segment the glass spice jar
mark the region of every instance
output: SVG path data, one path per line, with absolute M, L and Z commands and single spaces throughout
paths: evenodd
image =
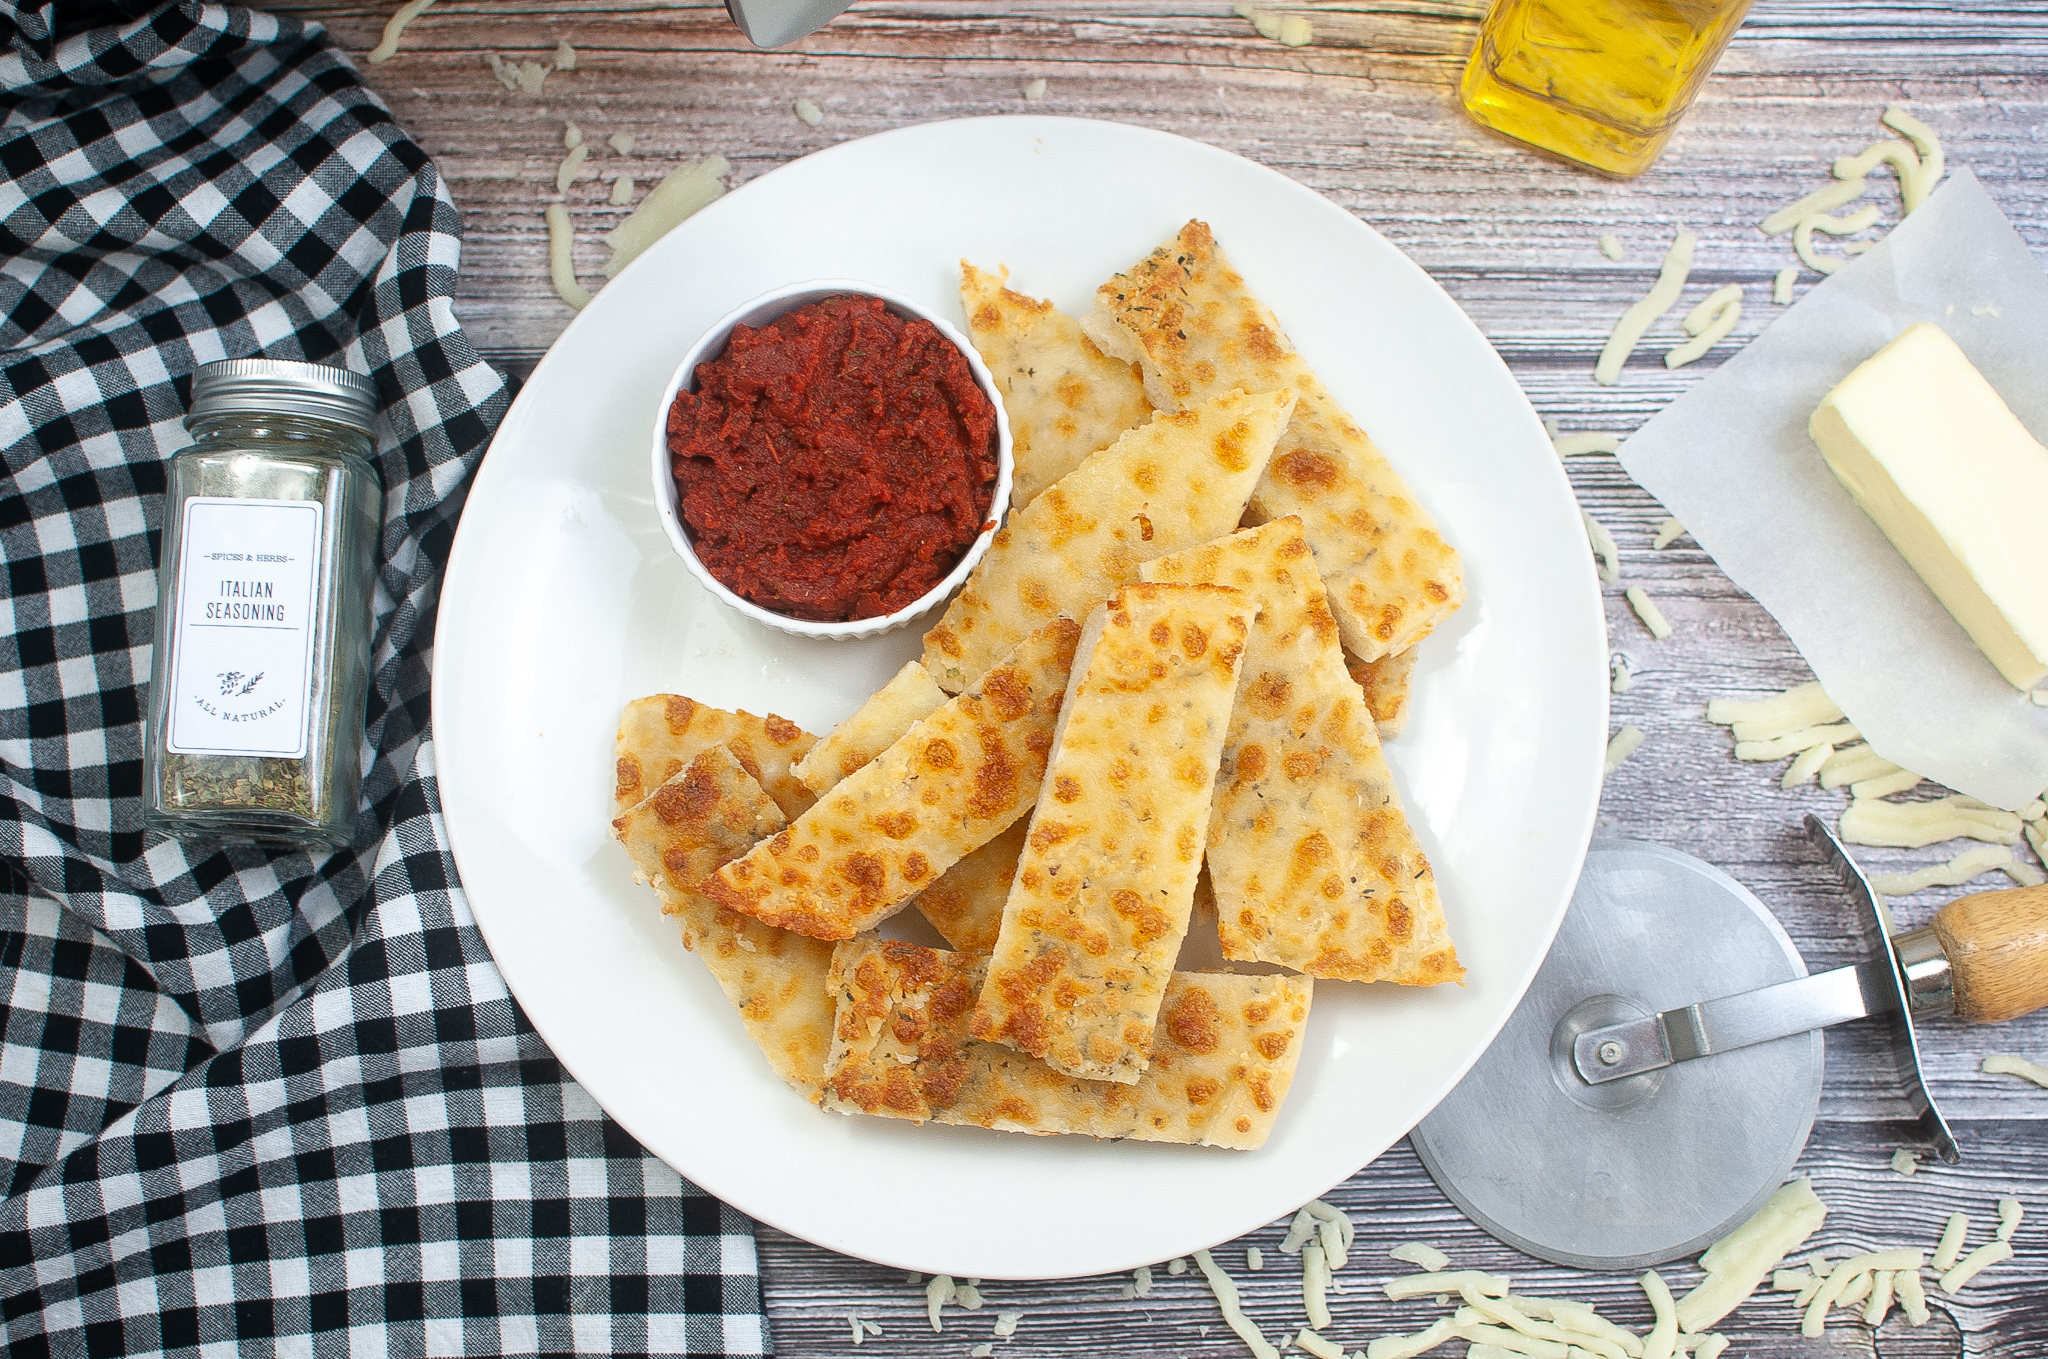
M 371 464 L 377 391 L 368 378 L 335 366 L 279 360 L 241 359 L 204 364 L 195 375 L 186 426 L 194 442 L 171 459 L 163 520 L 153 661 L 145 733 L 144 821 L 148 827 L 179 838 L 274 843 L 311 849 L 344 847 L 351 840 L 360 790 L 380 488 Z

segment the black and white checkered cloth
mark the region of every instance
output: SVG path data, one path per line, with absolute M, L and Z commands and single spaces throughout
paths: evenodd
M 467 483 L 510 396 L 506 382 L 477 358 L 450 310 L 461 220 L 430 162 L 314 26 L 226 6 L 99 1 L 100 26 L 67 33 L 54 4 L 0 3 L 0 567 L 0 1238 L 0 1338 L 9 1354 L 766 1353 L 750 1224 L 648 1156 L 563 1071 L 511 999 L 465 906 L 441 822 L 428 724 L 429 660 L 438 582 Z M 141 828 L 141 744 L 166 458 L 180 447 L 191 372 L 204 361 L 256 355 L 344 363 L 375 378 L 386 413 L 376 465 L 385 489 L 363 817 L 351 851 L 320 858 L 180 845 Z

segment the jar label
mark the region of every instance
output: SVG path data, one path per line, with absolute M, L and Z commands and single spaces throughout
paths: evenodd
M 179 754 L 302 757 L 306 754 L 315 589 L 318 578 L 323 508 L 322 502 L 195 497 L 185 502 L 178 568 L 180 611 L 174 621 L 168 749 Z

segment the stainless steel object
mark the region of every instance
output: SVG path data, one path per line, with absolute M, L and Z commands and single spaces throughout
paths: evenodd
M 853 0 L 725 0 L 729 14 L 752 43 L 763 48 L 779 47 L 796 41 L 823 27 L 848 7 Z
M 1466 1078 L 1411 1134 L 1411 1144 L 1440 1187 L 1468 1216 L 1499 1239 L 1541 1258 L 1586 1269 L 1633 1269 L 1696 1252 L 1756 1210 L 1796 1163 L 1817 1111 L 1823 1076 L 1823 1038 L 1812 1030 L 1742 1047 L 1708 1061 L 1683 1062 L 1594 1086 L 1579 1078 L 1572 1062 L 1579 1034 L 1629 1020 L 1643 1020 L 1723 988 L 1756 989 L 1798 980 L 1807 974 L 1796 948 L 1763 903 L 1720 870 L 1674 850 L 1640 841 L 1595 842 L 1559 935 L 1521 1004 Z
M 1857 916 L 1858 929 L 1881 946 L 1865 962 L 1754 991 L 1729 995 L 1591 1030 L 1576 1037 L 1572 1062 L 1578 1076 L 1595 1086 L 1671 1065 L 1865 1017 L 1885 1016 L 1891 1024 L 1902 1083 L 1918 1115 L 1920 1136 L 1946 1163 L 1959 1161 L 1959 1149 L 1921 1080 L 1914 1020 L 1952 1013 L 1955 1000 L 1949 961 L 1932 927 L 1894 936 L 1890 911 L 1818 816 L 1807 815 L 1807 833 L 1827 855 Z

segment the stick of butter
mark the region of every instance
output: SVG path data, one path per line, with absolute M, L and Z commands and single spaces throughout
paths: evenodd
M 2048 677 L 2048 449 L 2033 437 L 1950 337 L 1936 325 L 1921 322 L 1908 328 L 1835 387 L 1812 415 L 1808 429 L 1832 471 L 2009 682 L 2026 691 Z

